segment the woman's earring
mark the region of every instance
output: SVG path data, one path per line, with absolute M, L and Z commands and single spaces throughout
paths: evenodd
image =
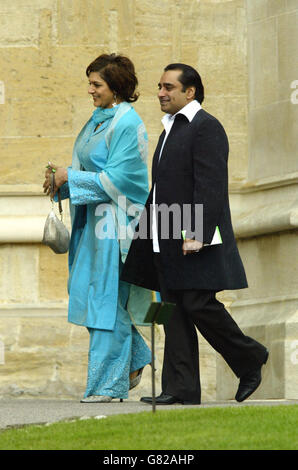
M 118 95 L 114 94 L 114 103 L 112 103 L 113 108 L 114 107 L 117 106 L 117 96 Z

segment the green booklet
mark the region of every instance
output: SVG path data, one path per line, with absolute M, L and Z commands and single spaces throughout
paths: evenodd
M 216 226 L 214 234 L 210 244 L 204 244 L 204 246 L 208 246 L 220 244 L 224 243 L 222 241 L 222 240 L 219 228 L 220 227 Z M 185 241 L 186 230 L 182 230 L 182 236 Z

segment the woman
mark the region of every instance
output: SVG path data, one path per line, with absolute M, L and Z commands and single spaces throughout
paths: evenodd
M 87 387 L 82 402 L 109 402 L 114 398 L 128 398 L 128 391 L 139 383 L 143 367 L 151 361 L 151 353 L 135 326 L 134 311 L 141 315 L 151 299 L 150 291 L 141 291 L 118 279 L 133 235 L 133 227 L 145 203 L 148 193 L 147 166 L 147 134 L 142 121 L 131 105 L 138 97 L 135 91 L 138 82 L 132 62 L 124 56 L 103 54 L 90 64 L 86 71 L 89 81 L 89 93 L 96 109 L 79 134 L 74 146 L 72 166 L 65 170 L 50 163 L 45 175 L 44 192 L 50 193 L 50 173 L 55 170 L 55 190 L 60 189 L 61 197 L 70 199 L 72 230 L 69 253 L 69 279 L 68 283 L 69 301 L 68 321 L 87 327 L 90 334 Z

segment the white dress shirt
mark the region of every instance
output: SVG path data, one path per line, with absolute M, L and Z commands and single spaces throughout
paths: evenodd
M 159 157 L 159 159 L 161 158 L 163 149 L 166 141 L 171 129 L 177 114 L 181 114 L 185 115 L 189 122 L 191 122 L 197 112 L 201 109 L 201 105 L 197 100 L 193 100 L 185 106 L 179 111 L 173 115 L 167 114 L 162 118 L 162 122 L 164 126 L 165 132 L 165 138 L 164 138 Z M 156 185 L 154 185 L 153 192 L 153 215 L 152 226 L 153 248 L 153 252 L 160 252 L 158 238 L 157 223 L 155 206 L 155 193 Z

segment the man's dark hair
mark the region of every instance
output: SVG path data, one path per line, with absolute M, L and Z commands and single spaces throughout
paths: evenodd
M 187 87 L 193 86 L 196 88 L 195 99 L 199 101 L 200 105 L 204 99 L 204 89 L 201 78 L 198 72 L 192 67 L 188 65 L 180 63 L 173 63 L 165 67 L 164 71 L 173 70 L 180 70 L 181 74 L 178 79 L 183 86 L 182 91 L 186 91 Z
M 138 82 L 136 75 L 134 66 L 131 60 L 124 56 L 120 55 L 114 54 L 103 54 L 96 58 L 86 69 L 86 74 L 89 78 L 90 72 L 98 72 L 104 81 L 106 81 L 110 89 L 123 99 L 125 101 L 130 102 L 134 102 L 138 99 L 139 93 L 135 92 Z

